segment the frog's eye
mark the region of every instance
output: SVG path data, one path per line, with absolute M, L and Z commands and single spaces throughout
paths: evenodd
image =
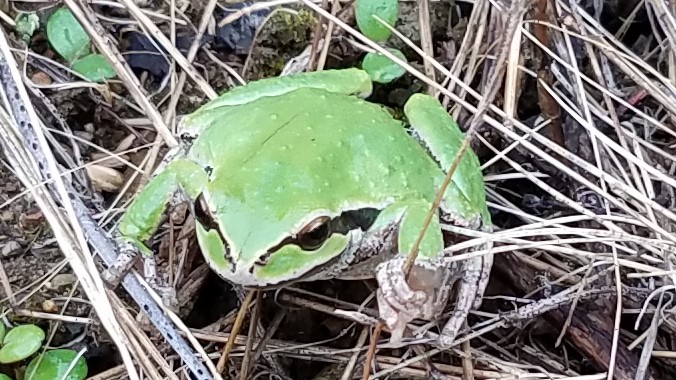
M 297 241 L 299 246 L 304 250 L 314 250 L 320 248 L 323 243 L 327 240 L 331 232 L 330 226 L 331 218 L 324 216 L 316 218 L 303 227 L 297 234 Z

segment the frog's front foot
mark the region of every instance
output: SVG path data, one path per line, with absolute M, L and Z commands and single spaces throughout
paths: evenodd
M 423 265 L 417 263 L 412 266 L 407 282 L 403 269 L 406 258 L 402 257 L 397 257 L 380 264 L 376 270 L 376 278 L 379 284 L 377 298 L 380 315 L 390 329 L 391 335 L 391 343 L 400 344 L 407 324 L 416 319 L 430 320 L 443 310 L 450 293 L 450 286 L 446 286 L 450 281 L 454 270 L 444 265 L 442 261 L 436 262 L 430 262 Z
M 120 252 L 112 264 L 100 274 L 105 283 L 107 283 L 110 288 L 115 289 L 124 277 L 131 269 L 135 263 L 138 257 L 136 248 L 129 243 L 121 239 L 116 239 L 117 241 Z
M 449 320 L 444 326 L 438 339 L 440 346 L 447 347 L 452 344 L 471 310 L 479 307 L 487 284 L 492 263 L 492 256 L 487 255 L 473 258 L 449 265 L 442 262 L 428 262 L 424 265 L 416 263 L 412 268 L 407 282 L 402 268 L 406 258 L 395 258 L 380 265 L 377 269 L 376 278 L 379 284 L 377 295 L 380 315 L 391 330 L 391 342 L 396 345 L 401 342 L 406 325 L 415 319 L 430 320 L 437 316 L 444 308 L 448 301 L 452 288 L 456 281 L 460 281 L 457 291 L 456 304 Z
M 140 257 L 143 263 L 143 270 L 144 278 L 151 288 L 159 295 L 163 302 L 163 304 L 172 310 L 178 310 L 178 302 L 175 288 L 164 281 L 157 275 L 157 264 L 154 256 L 146 256 L 138 254 L 138 248 L 132 244 L 122 239 L 117 239 L 120 252 L 115 261 L 106 269 L 101 274 L 102 279 L 110 288 L 115 289 L 129 272 Z

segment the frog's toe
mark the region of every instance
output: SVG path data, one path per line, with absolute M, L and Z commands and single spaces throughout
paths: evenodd
M 400 305 L 395 305 L 389 302 L 393 299 L 390 293 L 385 293 L 379 288 L 377 292 L 377 297 L 380 317 L 389 328 L 391 336 L 390 340 L 392 344 L 397 344 L 401 343 L 407 324 L 416 318 L 410 313 L 406 312 L 406 309 L 402 309 Z
M 473 307 L 474 309 L 478 309 L 481 305 L 483 300 L 483 296 L 486 289 L 488 285 L 490 274 L 492 268 L 493 262 L 493 253 L 477 257 L 481 259 L 480 271 L 480 275 L 478 281 L 478 286 L 476 296 Z

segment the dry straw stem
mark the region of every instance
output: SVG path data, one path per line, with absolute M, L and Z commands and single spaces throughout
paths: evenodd
M 65 3 L 87 32 L 92 40 L 99 50 L 112 65 L 118 76 L 123 82 L 138 105 L 140 105 L 147 116 L 152 122 L 157 131 L 169 146 L 173 146 L 178 143 L 162 119 L 160 113 L 149 100 L 143 90 L 137 78 L 133 73 L 117 49 L 115 45 L 110 39 L 109 34 L 105 32 L 86 2 L 78 0 L 64 0 Z M 142 14 L 139 10 L 137 17 L 152 24 L 146 15 Z M 139 8 L 132 4 L 135 10 Z
M 138 363 L 143 367 L 147 367 L 144 372 L 156 372 L 155 368 L 160 368 L 165 371 L 169 371 L 168 376 L 172 377 L 172 369 L 166 366 L 166 362 L 163 356 L 159 354 L 157 347 L 153 344 L 148 344 L 150 341 L 146 339 L 145 340 L 137 341 L 136 337 L 144 334 L 139 330 L 140 326 L 136 323 L 132 323 L 124 327 L 123 330 L 128 334 L 126 337 L 122 336 L 122 338 L 111 333 L 117 344 L 124 344 L 136 351 L 134 356 L 143 358 Z M 200 354 L 206 357 L 206 353 L 202 350 L 200 345 L 189 335 L 188 338 L 197 349 Z M 128 355 L 122 357 L 126 360 L 125 365 L 130 366 L 131 362 Z M 123 355 L 127 352 L 126 346 L 122 345 L 120 349 Z M 100 280 L 98 272 L 94 268 L 93 272 L 96 279 Z M 177 323 L 175 324 L 186 331 L 188 329 L 181 323 Z M 105 323 L 106 321 L 107 314 L 103 313 L 102 318 Z M 136 371 L 131 369 L 130 373 L 134 374 L 133 377 L 135 377 Z M 31 122 L 35 125 L 41 125 L 38 120 L 37 122 Z M 147 359 L 154 359 L 159 361 L 155 363 Z M 162 303 L 155 300 L 156 305 L 162 305 Z M 103 304 L 100 302 L 94 302 L 94 305 Z M 170 313 L 166 313 L 170 317 L 175 317 Z M 92 301 L 96 301 L 96 297 L 92 297 Z M 171 335 L 179 335 L 172 331 Z M 75 270 L 75 271 L 78 276 L 82 275 Z M 53 174 L 50 178 L 56 178 Z M 141 302 L 147 302 L 146 298 Z M 215 373 L 215 367 L 211 366 Z M 139 285 L 142 281 L 135 283 Z M 152 292 L 150 292 L 150 297 L 152 297 Z M 207 365 L 212 363 L 207 361 Z M 164 323 L 164 321 L 160 321 L 159 323 Z M 191 360 L 194 358 L 190 358 L 186 360 Z M 154 305 L 145 305 L 148 306 L 156 306 Z M 215 377 L 220 378 L 217 374 Z M 189 355 L 193 355 L 191 351 Z M 129 321 L 130 319 L 124 320 Z
M 106 289 L 101 279 L 71 203 L 53 156 L 45 154 L 48 161 L 44 163 L 60 196 L 61 209 L 43 186 L 39 186 L 41 176 L 34 161 L 23 142 L 16 124 L 4 110 L 0 112 L 3 138 L 8 159 L 12 161 L 16 174 L 25 186 L 31 189 L 33 197 L 45 216 L 60 247 L 77 276 L 83 289 L 92 302 L 100 320 L 118 347 L 120 355 L 133 380 L 138 379 L 127 345 L 128 341 L 115 317 L 112 307 L 106 295 Z M 40 122 L 30 102 L 8 44 L 4 33 L 0 33 L 0 53 L 7 62 L 7 66 L 33 126 L 39 126 Z M 39 145 L 43 152 L 49 152 L 49 147 L 40 127 L 34 130 Z M 4 104 L 9 109 L 10 105 Z

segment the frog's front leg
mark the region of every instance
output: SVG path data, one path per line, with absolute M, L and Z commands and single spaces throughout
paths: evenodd
M 486 204 L 486 193 L 480 164 L 474 152 L 467 150 L 463 155 L 442 200 L 440 207 L 443 213 L 442 218 L 446 222 L 469 228 L 488 231 L 492 229 L 491 217 Z M 455 122 L 435 98 L 422 94 L 414 94 L 406 103 L 404 111 L 417 139 L 439 164 L 444 173 L 450 168 L 460 148 L 465 137 Z M 480 306 L 488 281 L 493 261 L 492 253 L 464 260 L 457 270 L 461 273 L 455 310 L 443 330 L 439 340 L 442 345 L 450 345 L 467 317 L 469 310 Z M 479 249 L 490 248 L 490 242 Z
M 443 259 L 443 238 L 437 216 L 433 218 L 419 246 L 416 259 L 407 278 L 404 268 L 407 256 L 419 234 L 424 220 L 432 204 L 422 199 L 395 204 L 385 209 L 378 218 L 383 221 L 397 219 L 399 223 L 397 242 L 398 255 L 380 264 L 376 269 L 376 278 L 379 284 L 377 295 L 380 316 L 384 319 L 391 331 L 391 342 L 396 344 L 401 341 L 407 324 L 415 319 L 430 320 L 442 311 L 448 300 L 452 284 L 457 278 L 455 265 L 447 265 Z
M 136 197 L 120 220 L 117 233 L 121 241 L 122 248 L 128 246 L 130 250 L 136 249 L 141 252 L 144 263 L 144 269 L 146 276 L 151 275 L 154 271 L 154 256 L 152 250 L 144 244 L 157 229 L 163 218 L 164 212 L 168 205 L 177 204 L 188 199 L 195 199 L 207 184 L 208 178 L 203 168 L 191 161 L 179 158 L 170 162 L 156 174 Z M 162 286 L 153 286 L 162 290 Z M 149 282 L 155 282 L 152 277 Z M 119 275 L 115 273 L 112 277 Z M 121 271 L 120 275 L 125 275 Z

